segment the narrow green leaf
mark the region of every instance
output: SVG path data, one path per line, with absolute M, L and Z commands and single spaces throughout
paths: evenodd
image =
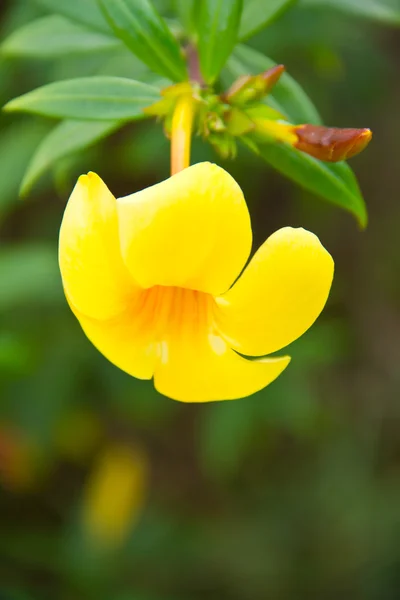
M 111 31 L 95 0 L 35 0 L 36 3 L 48 11 L 52 13 L 58 14 L 68 18 L 73 21 L 81 24 L 87 27 L 87 28 L 110 34 Z
M 196 0 L 174 0 L 174 7 L 177 14 L 181 23 L 185 27 L 186 32 L 191 33 L 195 30 L 195 16 Z
M 1 53 L 7 56 L 23 56 L 43 58 L 51 58 L 73 53 L 84 53 L 113 49 L 120 47 L 120 42 L 113 37 L 94 31 L 88 30 L 84 27 L 74 23 L 59 15 L 51 15 L 36 20 L 25 25 L 14 32 L 1 44 Z
M 174 81 L 181 81 L 187 79 L 186 65 L 180 48 L 165 22 L 149 0 L 98 0 L 110 25 L 115 33 L 133 53 L 155 72 Z
M 216 79 L 231 53 L 237 40 L 238 32 L 243 4 L 243 0 L 202 0 L 200 4 L 200 12 L 198 30 L 198 47 L 201 71 L 204 78 L 207 83 L 211 83 Z
M 399 0 L 300 0 L 300 6 L 311 6 L 320 7 L 324 9 L 329 8 L 357 16 L 363 17 L 371 20 L 381 22 L 390 25 L 400 26 L 400 4 Z
M 0 178 L 1 182 L 0 191 L 0 222 L 15 205 L 19 203 L 18 189 L 28 163 L 30 158 L 40 142 L 48 132 L 48 124 L 40 122 L 32 119 L 27 121 L 25 119 L 12 122 L 7 128 L 2 129 L 0 137 Z
M 4 106 L 4 110 L 11 112 L 18 111 L 33 113 L 51 117 L 60 118 L 90 120 L 130 120 L 145 117 L 143 109 L 159 99 L 159 92 L 157 88 L 143 83 L 128 79 L 116 77 L 96 76 L 67 80 L 53 83 L 46 85 L 14 99 Z
M 264 102 L 285 115 L 289 121 L 295 124 L 309 123 L 314 124 L 321 124 L 321 119 L 316 108 L 301 86 L 288 74 L 284 73 Z M 224 79 L 225 84 L 229 85 L 240 76 L 250 74 L 258 74 L 274 66 L 276 63 L 261 53 L 244 45 L 237 46 L 228 62 L 225 70 L 226 76 Z
M 286 11 L 286 10 L 298 0 L 270 0 L 266 3 L 265 0 L 245 0 L 239 32 L 239 39 L 245 40 L 264 28 Z
M 26 195 L 36 181 L 60 159 L 79 150 L 83 150 L 116 130 L 122 124 L 117 121 L 63 121 L 54 127 L 54 129 L 44 138 L 37 148 L 29 164 L 22 182 L 20 190 L 20 195 Z
M 355 215 L 361 227 L 367 227 L 367 210 L 356 179 L 350 167 L 345 162 L 337 163 L 324 163 L 287 145 L 277 143 L 260 146 L 258 149 L 260 156 L 274 168 L 291 179 L 304 188 L 339 206 Z

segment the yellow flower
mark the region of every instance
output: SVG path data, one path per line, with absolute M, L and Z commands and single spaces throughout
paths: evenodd
M 101 179 L 93 173 L 80 177 L 67 205 L 60 232 L 59 258 L 65 293 L 71 308 L 89 339 L 113 363 L 131 375 L 141 379 L 153 379 L 158 392 L 177 400 L 195 402 L 241 398 L 262 389 L 280 375 L 290 361 L 290 357 L 248 359 L 241 356 L 261 357 L 279 350 L 299 337 L 311 326 L 325 305 L 333 277 L 333 260 L 315 235 L 303 229 L 283 228 L 271 235 L 254 256 L 239 279 L 235 282 L 247 261 L 251 250 L 252 236 L 249 213 L 240 187 L 226 171 L 214 164 L 200 163 L 183 170 L 163 182 L 137 193 L 116 200 Z

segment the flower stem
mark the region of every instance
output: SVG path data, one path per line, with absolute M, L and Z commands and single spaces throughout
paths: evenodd
M 178 100 L 176 104 L 172 119 L 171 134 L 171 176 L 188 167 L 190 163 L 191 140 L 194 112 L 194 101 L 191 93 L 182 95 Z
M 204 80 L 201 74 L 199 59 L 198 53 L 196 47 L 190 44 L 186 48 L 186 54 L 190 81 L 198 83 L 200 86 L 204 86 L 205 84 Z

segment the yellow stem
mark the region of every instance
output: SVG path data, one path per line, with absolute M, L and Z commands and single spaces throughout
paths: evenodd
M 171 136 L 171 176 L 188 167 L 190 163 L 191 140 L 194 112 L 194 102 L 192 94 L 184 94 L 178 100 L 175 107 L 172 119 Z

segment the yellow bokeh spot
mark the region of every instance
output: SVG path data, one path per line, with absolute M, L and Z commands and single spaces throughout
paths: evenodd
M 84 492 L 82 521 L 84 530 L 91 542 L 101 547 L 113 549 L 123 544 L 142 513 L 147 489 L 148 467 L 146 459 L 142 451 L 123 444 L 114 444 L 105 449 L 99 456 L 86 484 Z

